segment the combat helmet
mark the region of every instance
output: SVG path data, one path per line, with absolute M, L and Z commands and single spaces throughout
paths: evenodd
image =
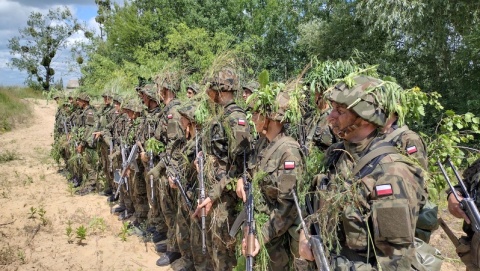
M 224 67 L 217 71 L 213 72 L 212 76 L 210 76 L 204 79 L 205 83 L 207 83 L 211 89 L 218 91 L 230 92 L 237 91 L 239 82 L 237 73 L 233 68 L 229 67 Z
M 108 91 L 104 91 L 101 96 L 103 97 L 112 98 L 113 98 L 114 95 L 113 94 L 111 91 L 107 90 Z
M 257 91 L 260 86 L 261 85 L 257 82 L 255 81 L 251 81 L 246 84 L 242 86 L 243 91 L 244 90 L 248 90 L 253 93 L 253 92 Z
M 179 72 L 167 71 L 156 76 L 155 80 L 154 80 L 158 88 L 158 90 L 163 90 L 161 89 L 165 88 L 175 93 L 179 91 L 180 89 L 181 79 L 181 75 Z
M 90 102 L 90 97 L 87 93 L 83 92 L 82 92 L 78 94 L 76 98 L 77 99 L 82 100 L 88 102 Z
M 131 99 L 122 104 L 122 108 L 128 110 L 130 110 L 137 113 L 141 113 L 144 109 L 143 104 L 142 106 L 141 102 L 136 99 Z
M 199 90 L 200 90 L 200 86 L 196 83 L 192 83 L 194 84 L 190 84 L 187 88 L 187 90 L 190 89 L 196 94 L 198 94 Z
M 160 101 L 155 90 L 155 86 L 152 84 L 148 84 L 142 87 L 143 94 L 144 93 L 148 98 L 157 102 L 157 104 L 160 104 Z
M 196 122 L 195 115 L 196 109 L 197 111 L 197 104 L 198 102 L 191 101 L 187 103 L 179 108 L 178 109 L 179 114 L 180 114 L 186 118 L 191 122 Z
M 348 78 L 340 83 L 329 89 L 326 94 L 326 98 L 329 100 L 337 103 L 346 105 L 348 109 L 354 112 L 363 119 L 381 127 L 385 125 L 386 119 L 388 115 L 382 103 L 382 89 L 385 82 L 377 78 L 361 75 L 357 75 L 352 78 Z

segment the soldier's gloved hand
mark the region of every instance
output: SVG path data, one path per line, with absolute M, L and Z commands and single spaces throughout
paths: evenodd
M 467 224 L 470 224 L 470 220 L 466 214 L 462 209 L 459 202 L 455 197 L 456 196 L 452 194 L 457 192 L 455 191 L 451 193 L 450 193 L 448 197 L 448 209 L 450 213 L 454 216 L 458 218 L 463 218 Z M 463 197 L 457 194 L 458 198 L 462 201 Z
M 299 236 L 299 253 L 300 257 L 309 261 L 315 261 L 314 256 L 307 239 L 306 238 L 306 237 L 303 230 L 301 230 Z
M 141 152 L 140 155 L 141 161 L 145 163 L 147 163 L 149 161 L 149 157 L 147 153 L 145 152 Z
M 236 189 L 236 193 L 239 198 L 243 200 L 243 202 L 246 202 L 246 195 L 244 187 L 243 178 L 239 178 L 237 182 Z

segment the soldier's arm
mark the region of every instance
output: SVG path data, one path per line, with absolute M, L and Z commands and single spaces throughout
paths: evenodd
M 297 176 L 301 176 L 303 171 L 303 166 L 299 150 L 293 146 L 289 146 L 286 152 L 280 157 L 275 157 L 273 154 L 271 159 L 278 159 L 278 168 L 275 174 L 276 176 L 276 183 L 274 188 L 267 188 L 266 193 L 278 193 L 276 199 L 277 201 L 276 208 L 270 213 L 268 221 L 264 225 L 262 229 L 264 243 L 268 243 L 272 239 L 282 235 L 293 225 L 297 219 L 297 214 L 296 207 L 290 192 L 295 186 L 297 182 L 296 180 Z

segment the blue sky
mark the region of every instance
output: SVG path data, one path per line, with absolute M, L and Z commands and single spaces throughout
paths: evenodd
M 7 64 L 11 58 L 8 47 L 8 40 L 18 35 L 18 30 L 25 27 L 29 16 L 32 11 L 47 13 L 50 8 L 62 6 L 66 5 L 71 10 L 75 17 L 86 24 L 88 28 L 98 32 L 98 26 L 94 20 L 97 10 L 94 0 L 0 0 L 0 86 L 23 85 L 26 77 L 26 73 L 8 67 Z M 71 59 L 70 55 L 70 51 L 67 49 L 58 53 L 52 65 L 56 72 L 55 79 L 62 78 L 65 84 L 71 79 L 78 78 L 80 74 L 78 70 L 71 72 L 68 63 Z M 73 40 L 83 39 L 83 35 L 79 34 L 70 38 Z

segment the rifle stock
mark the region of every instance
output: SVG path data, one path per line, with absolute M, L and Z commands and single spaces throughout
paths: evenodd
M 128 189 L 128 183 L 127 178 L 125 175 L 127 171 L 128 168 L 133 161 L 136 157 L 134 156 L 137 154 L 138 146 L 137 144 L 134 144 L 129 154 L 128 158 L 125 163 L 123 163 L 122 173 L 121 174 L 120 179 L 117 190 L 115 194 L 115 197 L 118 197 L 119 192 L 122 185 L 125 184 L 127 191 Z

